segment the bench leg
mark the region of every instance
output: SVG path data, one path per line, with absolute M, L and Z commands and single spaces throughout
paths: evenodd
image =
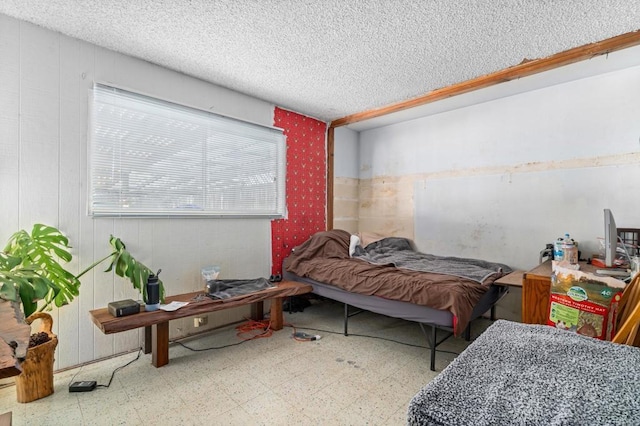
M 255 320 L 256 321 L 260 321 L 264 319 L 264 303 L 263 301 L 259 301 L 251 304 L 251 319 Z
M 276 331 L 282 329 L 284 325 L 283 310 L 283 297 L 277 297 L 272 299 L 271 304 L 270 314 L 271 328 Z
M 169 360 L 169 356 L 168 352 L 169 346 L 169 322 L 167 321 L 152 326 L 152 363 L 156 368 L 168 364 Z
M 144 330 L 144 354 L 148 354 L 152 352 L 152 327 L 150 326 L 146 326 Z

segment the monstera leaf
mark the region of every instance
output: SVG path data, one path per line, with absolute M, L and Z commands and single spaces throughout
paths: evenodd
M 62 265 L 72 260 L 68 238 L 56 228 L 41 224 L 35 224 L 31 233 L 21 230 L 12 235 L 4 249 L 0 254 L 0 298 L 11 301 L 22 303 L 24 313 L 27 317 L 37 310 L 50 310 L 53 304 L 60 307 L 71 302 L 79 293 L 80 277 L 107 259 L 112 260 L 105 272 L 113 270 L 117 275 L 129 279 L 135 288 L 143 295 L 143 299 L 147 302 L 146 282 L 152 271 L 146 266 L 138 261 L 127 251 L 124 243 L 118 238 L 111 236 L 109 242 L 112 248 L 110 254 L 94 263 L 76 276 Z M 160 301 L 164 301 L 164 287 L 159 279 Z
M 79 294 L 80 280 L 64 267 L 61 262 L 68 263 L 72 258 L 68 239 L 60 231 L 53 227 L 41 224 L 35 224 L 30 234 L 23 229 L 12 235 L 0 256 L 0 297 L 7 300 L 15 301 L 21 300 L 25 316 L 29 315 L 37 310 L 39 301 L 44 301 L 39 310 L 50 309 L 53 302 L 58 308 L 72 301 Z
M 134 288 L 138 290 L 143 296 L 145 303 L 148 301 L 146 283 L 149 277 L 153 272 L 146 266 L 138 261 L 127 251 L 124 243 L 118 238 L 111 235 L 109 242 L 115 251 L 110 255 L 111 259 L 111 263 L 105 271 L 108 272 L 114 270 L 116 274 L 124 278 L 128 278 L 131 282 Z M 162 281 L 158 280 L 160 292 L 160 300 L 164 302 L 164 289 Z

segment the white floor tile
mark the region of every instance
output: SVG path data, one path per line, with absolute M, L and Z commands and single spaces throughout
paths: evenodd
M 258 339 L 221 349 L 194 352 L 176 344 L 170 345 L 170 363 L 162 368 L 153 368 L 150 355 L 142 355 L 140 359 L 117 372 L 109 388 L 100 388 L 88 393 L 68 393 L 68 384 L 73 380 L 95 380 L 105 385 L 114 370 L 135 358 L 136 352 L 55 374 L 55 394 L 27 404 L 17 404 L 15 386 L 0 387 L 0 413 L 12 411 L 14 425 L 46 424 L 51 425 L 177 424 L 188 425 L 269 425 L 292 424 L 335 425 L 405 425 L 407 406 L 412 396 L 438 374 L 429 370 L 429 353 L 427 349 L 359 335 L 376 336 L 426 347 L 426 341 L 417 324 L 368 313 L 353 316 L 349 321 L 349 336 L 343 336 L 343 307 L 335 302 L 315 300 L 304 312 L 286 314 L 286 322 L 308 333 L 321 335 L 320 341 L 298 342 L 291 338 L 293 328 L 287 327 L 268 338 Z M 211 348 L 239 342 L 235 328 L 230 326 L 182 342 L 191 348 Z M 464 339 L 456 338 L 444 342 L 438 349 L 459 353 L 469 344 Z M 436 366 L 439 372 L 457 355 L 437 352 Z M 479 334 L 491 323 L 485 320 L 473 327 L 473 337 Z

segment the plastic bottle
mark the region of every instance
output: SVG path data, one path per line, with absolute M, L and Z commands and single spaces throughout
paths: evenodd
M 563 250 L 564 240 L 561 236 L 554 242 L 553 249 L 553 260 L 558 261 L 562 261 L 564 258 L 564 252 Z M 564 234 L 567 235 L 569 234 Z
M 571 264 L 578 264 L 578 250 L 577 246 L 574 241 L 570 238 L 569 234 L 565 234 L 565 237 L 562 246 L 563 256 L 563 260 L 567 261 Z

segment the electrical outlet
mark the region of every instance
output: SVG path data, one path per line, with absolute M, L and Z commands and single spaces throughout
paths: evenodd
M 206 316 L 202 316 L 204 317 L 195 317 L 194 320 L 194 327 L 199 327 L 207 324 L 208 322 L 208 317 Z

